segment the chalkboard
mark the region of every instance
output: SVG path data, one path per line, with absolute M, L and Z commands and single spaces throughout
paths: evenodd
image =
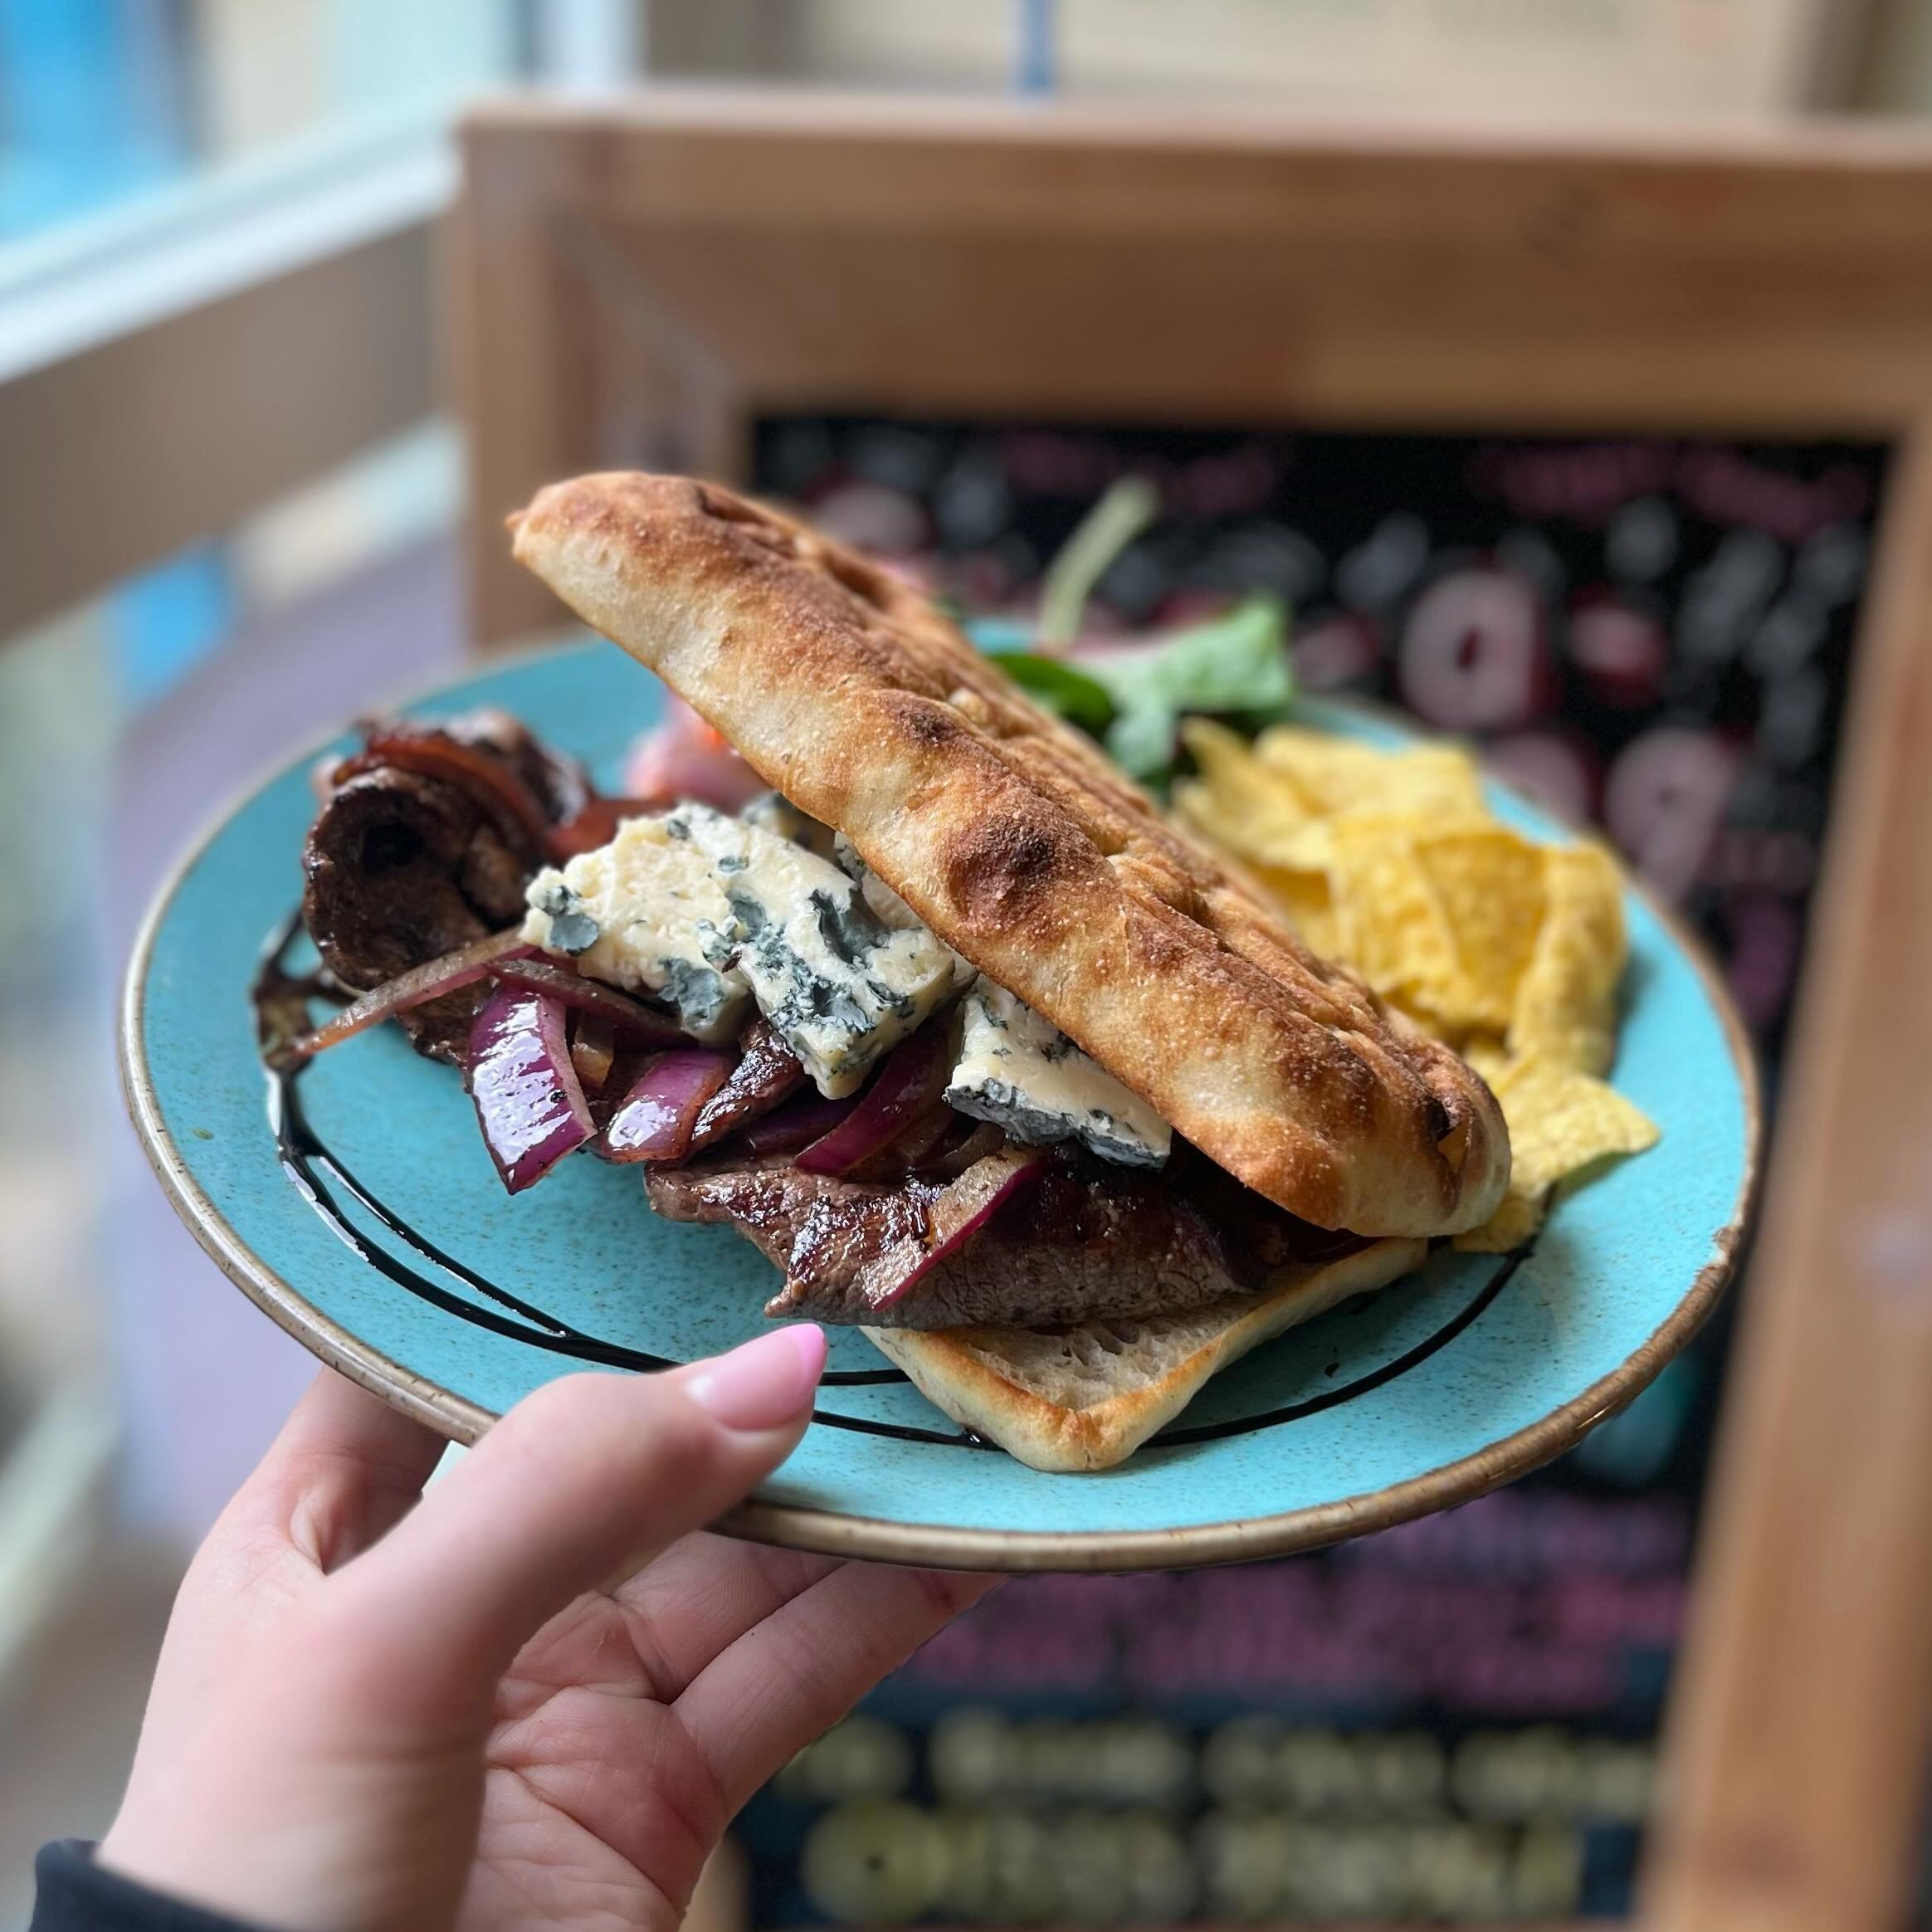
M 1721 1321 L 1629 1409 L 1549 1472 L 1461 1510 L 1310 1558 L 1184 1576 L 1018 1580 L 944 1635 L 757 1799 L 742 1822 L 758 1925 L 934 1920 L 967 1923 L 1439 1919 L 1473 1922 L 1627 1910 L 1727 1338 Z M 1251 588 L 1276 590 L 1294 607 L 1297 671 L 1305 689 L 1359 693 L 1476 741 L 1495 765 L 1572 818 L 1596 822 L 1708 938 L 1774 1072 L 1801 959 L 1887 453 L 1878 444 L 1490 438 L 977 425 L 793 414 L 755 425 L 754 482 L 974 610 L 1025 610 L 1045 563 L 1108 481 L 1132 473 L 1159 485 L 1164 514 L 1101 581 L 1093 621 L 1127 628 L 1178 620 Z

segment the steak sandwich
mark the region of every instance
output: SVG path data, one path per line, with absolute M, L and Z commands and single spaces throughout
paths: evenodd
M 475 759 L 511 762 L 544 822 L 518 844 L 490 803 L 432 758 L 400 772 L 361 767 L 334 788 L 310 842 L 306 909 L 325 962 L 353 986 L 468 946 L 483 966 L 407 1014 L 420 1046 L 462 1063 L 506 1183 L 526 1185 L 562 1144 L 641 1163 L 657 1212 L 737 1227 L 783 1272 L 767 1312 L 858 1325 L 948 1415 L 1040 1469 L 1090 1470 L 1117 1463 L 1174 1415 L 1213 1371 L 1283 1329 L 1415 1267 L 1431 1240 L 1482 1223 L 1508 1181 L 1507 1131 L 1491 1093 L 1466 1064 L 1300 944 L 1227 865 L 1174 826 L 1090 743 L 1033 704 L 917 591 L 794 521 L 718 487 L 681 478 L 608 473 L 552 485 L 512 521 L 515 554 L 587 622 L 661 677 L 766 788 L 748 801 L 702 785 L 597 811 L 579 773 L 504 721 L 446 727 Z M 561 1140 L 506 1149 L 490 1122 L 506 1061 L 553 1072 Z M 398 806 L 355 793 L 450 785 L 456 806 L 406 798 L 412 838 L 383 829 Z M 392 886 L 371 878 L 371 822 Z M 393 875 L 410 862 L 428 870 L 398 895 Z M 522 918 L 503 943 L 512 884 Z M 387 936 L 373 972 L 371 920 Z

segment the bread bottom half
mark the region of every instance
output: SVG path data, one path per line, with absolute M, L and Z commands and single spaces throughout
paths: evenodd
M 1057 1330 L 996 1328 L 932 1331 L 867 1328 L 863 1332 L 945 1414 L 1033 1468 L 1048 1472 L 1091 1472 L 1117 1466 L 1181 1411 L 1211 1376 L 1255 1347 L 1353 1296 L 1381 1288 L 1422 1264 L 1428 1244 L 1419 1238 L 1383 1239 L 1332 1262 L 1286 1266 L 1261 1295 L 1234 1296 L 1183 1315 L 1092 1324 Z

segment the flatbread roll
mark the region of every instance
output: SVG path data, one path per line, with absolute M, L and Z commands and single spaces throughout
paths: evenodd
M 1172 824 L 1089 743 L 1035 705 L 915 589 L 792 520 L 712 484 L 619 471 L 550 485 L 513 522 L 515 553 L 583 618 L 658 674 L 796 806 L 846 833 L 865 861 L 946 944 L 1053 1022 L 1212 1159 L 1266 1198 L 1311 1222 L 1369 1236 L 1440 1237 L 1481 1225 L 1500 1202 L 1510 1173 L 1506 1128 L 1489 1088 L 1459 1057 L 1390 1012 L 1350 973 L 1310 954 L 1215 856 Z

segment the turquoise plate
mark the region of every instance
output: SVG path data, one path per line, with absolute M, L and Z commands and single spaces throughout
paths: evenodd
M 1439 1251 L 1414 1277 L 1289 1333 L 1216 1378 L 1164 1437 L 1104 1476 L 1045 1476 L 965 1440 L 855 1332 L 836 1333 L 817 1419 L 785 1466 L 726 1526 L 747 1536 L 838 1554 L 974 1568 L 1089 1569 L 1180 1566 L 1305 1549 L 1465 1500 L 1559 1454 L 1647 1384 L 1709 1313 L 1727 1274 L 1753 1187 L 1759 1118 L 1749 1054 L 1718 983 L 1682 934 L 1644 898 L 1628 904 L 1632 959 L 1615 1083 L 1663 1126 L 1661 1149 L 1618 1164 L 1562 1201 L 1532 1251 L 1501 1260 Z M 515 1199 L 502 1192 L 458 1081 L 381 1027 L 316 1061 L 297 1085 L 315 1150 L 302 1187 L 281 1166 L 251 1029 L 249 990 L 263 946 L 297 901 L 311 754 L 248 797 L 188 860 L 152 912 L 130 968 L 123 1022 L 123 1071 L 130 1109 L 161 1181 L 200 1242 L 241 1287 L 322 1359 L 455 1439 L 471 1440 L 519 1397 L 586 1361 L 695 1358 L 755 1333 L 773 1271 L 734 1232 L 669 1223 L 645 1209 L 634 1172 L 578 1159 Z M 408 708 L 428 715 L 479 703 L 505 705 L 607 777 L 661 700 L 655 681 L 606 645 L 544 654 L 470 678 Z M 1361 712 L 1308 705 L 1303 716 L 1334 730 L 1390 740 L 1399 728 Z M 1498 793 L 1497 809 L 1534 834 L 1563 835 L 1517 798 Z

